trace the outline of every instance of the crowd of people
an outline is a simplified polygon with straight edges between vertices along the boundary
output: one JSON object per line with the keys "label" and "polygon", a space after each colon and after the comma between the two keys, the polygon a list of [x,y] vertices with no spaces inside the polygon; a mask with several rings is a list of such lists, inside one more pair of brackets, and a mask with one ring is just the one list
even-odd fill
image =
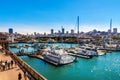
{"label": "crowd of people", "polygon": [[[13,67],[17,67],[17,62],[12,60],[11,58],[11,60],[3,59],[4,60],[0,60],[0,72],[9,70],[15,68]],[[11,55],[11,52],[8,50],[2,48],[1,50],[0,48],[0,54],[4,54],[5,56],[10,55]],[[18,74],[18,80],[22,80],[22,75],[20,71]],[[24,71],[24,79],[27,80],[27,75],[28,75],[26,71]]]}
{"label": "crowd of people", "polygon": [[13,68],[13,64],[14,64],[16,63],[12,60],[8,61],[10,60],[1,60],[0,63],[0,70],[3,71],[8,70]]}

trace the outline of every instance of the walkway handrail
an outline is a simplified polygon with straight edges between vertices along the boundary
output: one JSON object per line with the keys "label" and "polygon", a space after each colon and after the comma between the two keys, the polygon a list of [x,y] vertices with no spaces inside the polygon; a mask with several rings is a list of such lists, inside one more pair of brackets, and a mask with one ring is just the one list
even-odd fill
{"label": "walkway handrail", "polygon": [[18,63],[21,68],[25,68],[23,69],[26,70],[31,76],[32,77],[36,80],[47,80],[47,79],[36,71],[30,66],[27,64],[15,54],[11,52],[10,51],[10,56]]}

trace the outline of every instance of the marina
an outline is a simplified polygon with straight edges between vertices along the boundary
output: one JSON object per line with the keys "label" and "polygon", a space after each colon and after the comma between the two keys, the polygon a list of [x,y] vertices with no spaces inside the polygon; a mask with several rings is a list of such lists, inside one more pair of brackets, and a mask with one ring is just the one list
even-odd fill
{"label": "marina", "polygon": [[[62,66],[57,67],[52,65],[50,65],[52,63],[45,61],[41,59],[44,59],[40,56],[35,57],[37,56],[30,57],[26,56],[18,56],[23,60],[38,72],[43,75],[49,80],[56,80],[54,79],[60,80],[64,80],[68,79],[73,80],[77,78],[79,80],[79,79],[84,80],[92,79],[93,80],[99,80],[103,79],[112,80],[118,80],[120,79],[120,75],[119,72],[120,74],[119,66],[120,68],[119,62],[120,64],[119,56],[119,52],[113,52],[111,53],[107,52],[106,55],[102,56],[94,57],[90,59],[78,58],[77,57],[77,62],[76,62]],[[66,44],[64,43],[65,44],[57,43],[59,44],[55,44],[53,45],[58,45],[60,46],[65,45],[65,47],[70,48],[71,44]],[[20,51],[17,49],[13,48],[9,49],[14,52]],[[28,51],[26,48],[26,51],[31,52],[35,49],[29,48],[28,47]],[[76,46],[78,44],[72,44],[72,45]],[[22,45],[25,43],[22,43],[18,45]],[[54,77],[52,76],[55,75]],[[47,63],[51,63],[49,64]],[[73,76],[70,76],[71,75]],[[64,77],[65,76],[67,77]]]}
{"label": "marina", "polygon": [[18,0],[20,1],[14,0],[1,0],[0,3],[0,80],[120,80],[120,12],[119,7],[120,9],[120,0],[62,0]]}
{"label": "marina", "polygon": [[31,58],[26,56],[22,56],[19,58],[23,59],[23,60],[37,71],[41,73],[43,75],[49,80],[56,80],[54,79],[61,80],[67,80],[65,79],[74,80],[74,79],[81,80],[86,80],[90,79],[95,80],[105,80],[103,79],[110,80],[119,80],[120,78],[120,71],[119,69],[120,65],[119,52],[115,52],[111,53],[107,53],[106,55],[97,57],[87,60],[88,59],[78,58],[78,61],[74,63],[62,66],[63,67],[56,67],[52,65],[46,63],[46,62],[39,60],[41,59]]}

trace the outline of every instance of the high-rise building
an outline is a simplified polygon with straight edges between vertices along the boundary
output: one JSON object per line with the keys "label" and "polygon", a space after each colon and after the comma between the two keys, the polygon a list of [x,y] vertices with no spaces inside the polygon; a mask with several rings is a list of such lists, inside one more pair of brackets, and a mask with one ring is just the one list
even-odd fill
{"label": "high-rise building", "polygon": [[74,34],[74,30],[72,28],[71,30],[71,34]]}
{"label": "high-rise building", "polygon": [[117,28],[113,28],[113,33],[117,33]]}
{"label": "high-rise building", "polygon": [[51,34],[54,34],[54,30],[52,28],[51,30]]}
{"label": "high-rise building", "polygon": [[66,30],[66,34],[69,34],[68,30],[67,32]]}
{"label": "high-rise building", "polygon": [[59,35],[61,33],[59,29],[58,32]]}
{"label": "high-rise building", "polygon": [[34,32],[34,36],[36,36],[36,32]]}
{"label": "high-rise building", "polygon": [[62,34],[64,34],[65,30],[62,26]]}
{"label": "high-rise building", "polygon": [[112,30],[108,29],[108,33],[111,33],[111,31]]}
{"label": "high-rise building", "polygon": [[13,29],[11,28],[9,28],[9,34],[13,34]]}

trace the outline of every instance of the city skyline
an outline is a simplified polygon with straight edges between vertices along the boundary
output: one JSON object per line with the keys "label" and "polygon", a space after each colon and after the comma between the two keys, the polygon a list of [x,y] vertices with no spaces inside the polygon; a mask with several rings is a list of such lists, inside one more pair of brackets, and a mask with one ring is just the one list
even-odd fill
{"label": "city skyline", "polygon": [[40,33],[45,33],[43,32],[50,33],[51,28],[52,29],[55,31],[61,30],[61,26],[63,26],[64,27],[66,31],[70,31],[71,29],[75,30],[76,33],[77,31],[77,16],[81,17],[80,18],[80,32],[82,31],[86,32],[95,29],[102,31],[108,31],[108,30],[110,27],[110,20],[112,17],[113,21],[113,28],[118,28],[118,31],[119,33],[120,19],[119,13],[120,15],[119,7],[120,7],[119,3],[120,1],[118,0],[95,0],[69,0],[69,2],[65,0],[50,0],[52,1],[46,0],[22,0],[18,1],[14,0],[8,1],[10,0],[5,0],[7,1],[1,1],[0,4],[0,32],[8,32],[8,28],[13,28],[15,32],[22,33],[24,34],[37,32]]}

